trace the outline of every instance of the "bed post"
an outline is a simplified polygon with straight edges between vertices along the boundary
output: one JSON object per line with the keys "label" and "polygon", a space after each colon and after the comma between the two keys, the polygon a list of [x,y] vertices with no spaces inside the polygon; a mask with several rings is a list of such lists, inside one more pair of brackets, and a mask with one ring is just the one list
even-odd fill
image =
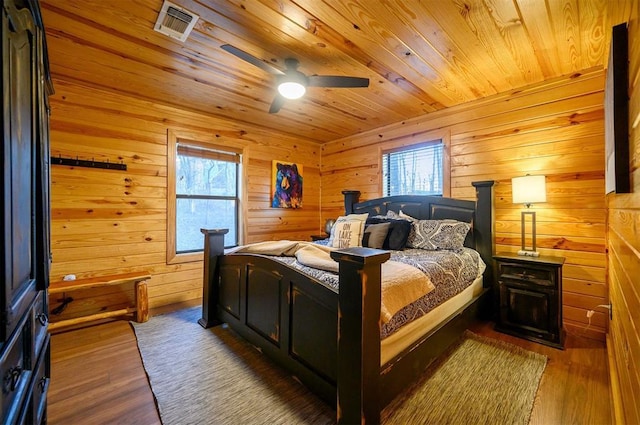
{"label": "bed post", "polygon": [[217,325],[221,323],[216,316],[216,312],[218,301],[218,295],[217,274],[219,273],[218,258],[224,254],[224,235],[228,233],[228,229],[200,229],[204,236],[204,262],[203,285],[202,314],[202,318],[197,321],[202,327],[207,328]]}
{"label": "bed post", "polygon": [[494,221],[493,216],[494,211],[493,198],[493,187],[495,182],[494,180],[473,182],[471,183],[476,189],[476,206],[475,227],[476,249],[480,254],[488,269],[484,272],[485,280],[484,287],[488,286],[487,279],[491,285],[494,277],[493,270],[493,256],[495,249],[493,237],[493,225]]}
{"label": "bed post", "polygon": [[356,190],[343,190],[342,193],[344,196],[344,200],[345,214],[349,214],[353,213],[353,205],[359,201],[359,197],[361,192]]}
{"label": "bed post", "polygon": [[331,252],[331,258],[339,262],[339,279],[341,283],[339,291],[338,322],[337,412],[337,424],[377,424],[380,420],[379,386],[380,370],[380,332],[381,278],[381,264],[390,258],[390,252],[375,249],[358,247],[339,250]]}

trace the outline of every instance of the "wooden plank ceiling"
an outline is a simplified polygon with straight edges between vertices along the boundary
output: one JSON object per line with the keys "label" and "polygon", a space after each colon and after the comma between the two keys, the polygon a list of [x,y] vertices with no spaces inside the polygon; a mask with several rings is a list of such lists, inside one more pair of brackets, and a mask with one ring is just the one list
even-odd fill
{"label": "wooden plank ceiling", "polygon": [[[200,0],[173,0],[178,5],[200,16],[196,27],[185,42],[177,41],[153,30],[163,0],[41,0],[53,77],[92,87],[121,91],[155,103],[173,105],[304,137],[322,143],[497,93],[514,91],[530,84],[595,67],[602,67],[608,54],[609,32],[608,0]],[[276,92],[274,76],[220,49],[227,42],[283,70],[285,57],[300,60],[300,71],[308,75],[344,75],[370,78],[369,88],[310,88],[302,99],[287,102],[278,114],[267,113]]]}

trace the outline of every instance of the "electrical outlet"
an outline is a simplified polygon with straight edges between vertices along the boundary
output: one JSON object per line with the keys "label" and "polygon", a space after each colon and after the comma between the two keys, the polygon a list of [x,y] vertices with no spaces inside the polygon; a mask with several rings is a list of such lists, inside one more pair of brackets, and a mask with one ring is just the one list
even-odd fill
{"label": "electrical outlet", "polygon": [[[609,312],[609,317],[611,321],[613,318],[613,313],[612,315],[613,307],[611,302],[610,304],[600,305],[595,306],[596,309],[601,308],[606,308]],[[591,319],[593,315],[595,312],[595,310],[588,310],[586,314],[587,318]]]}

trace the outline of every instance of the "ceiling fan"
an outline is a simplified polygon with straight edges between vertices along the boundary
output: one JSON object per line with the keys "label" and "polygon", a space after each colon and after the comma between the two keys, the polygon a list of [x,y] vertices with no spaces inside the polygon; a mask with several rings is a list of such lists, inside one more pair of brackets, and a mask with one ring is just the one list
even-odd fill
{"label": "ceiling fan", "polygon": [[279,111],[283,105],[286,99],[298,99],[304,95],[307,87],[322,87],[345,88],[369,87],[369,78],[342,76],[316,75],[307,76],[298,70],[299,62],[295,59],[291,58],[285,59],[285,71],[281,70],[262,60],[240,49],[228,44],[220,46],[222,49],[271,74],[276,75],[278,93],[270,106],[269,113],[275,113]]}

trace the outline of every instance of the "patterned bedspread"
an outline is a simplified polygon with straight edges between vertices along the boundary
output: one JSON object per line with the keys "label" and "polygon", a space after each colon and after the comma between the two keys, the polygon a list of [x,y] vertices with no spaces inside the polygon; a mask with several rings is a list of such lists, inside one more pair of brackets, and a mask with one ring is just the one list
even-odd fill
{"label": "patterned bedspread", "polygon": [[[435,289],[413,303],[400,310],[382,327],[381,338],[385,338],[393,333],[405,324],[422,316],[448,299],[458,294],[472,284],[474,280],[482,274],[486,267],[479,254],[474,250],[467,248],[461,250],[453,251],[442,250],[432,251],[420,249],[408,249],[401,251],[391,251],[391,260],[402,262],[416,267],[428,275],[434,285]],[[273,258],[316,278],[324,285],[335,292],[339,290],[339,280],[337,274],[308,267],[298,263],[294,257],[273,257]]]}

